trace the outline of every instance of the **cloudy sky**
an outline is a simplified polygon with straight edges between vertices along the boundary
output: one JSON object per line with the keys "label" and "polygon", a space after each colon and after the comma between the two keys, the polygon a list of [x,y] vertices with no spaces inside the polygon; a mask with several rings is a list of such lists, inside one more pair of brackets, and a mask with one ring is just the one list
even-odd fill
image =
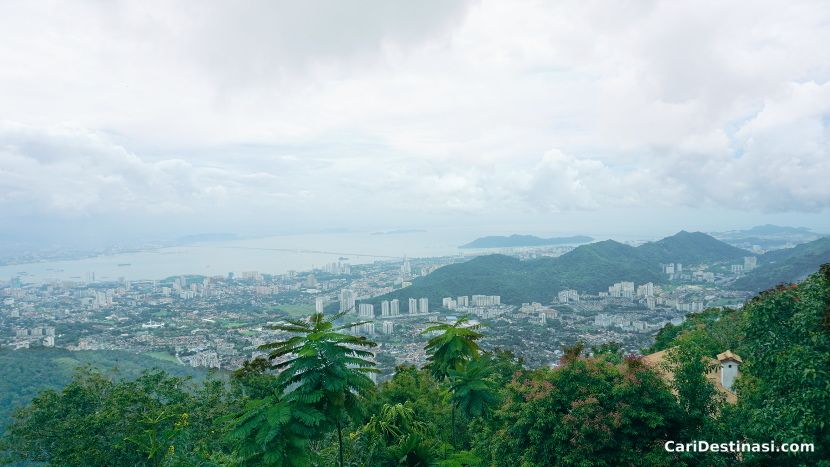
{"label": "cloudy sky", "polygon": [[330,229],[372,229],[470,225],[483,229],[561,232],[628,230],[727,229],[772,221],[830,231],[830,7],[826,1],[470,1],[180,1],[9,1],[0,3],[0,218],[7,234],[94,232],[100,235],[176,235],[212,231],[258,233]]}

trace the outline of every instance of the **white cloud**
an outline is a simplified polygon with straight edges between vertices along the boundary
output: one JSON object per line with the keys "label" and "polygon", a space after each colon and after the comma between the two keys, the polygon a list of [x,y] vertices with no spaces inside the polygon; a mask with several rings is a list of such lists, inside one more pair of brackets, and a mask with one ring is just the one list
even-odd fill
{"label": "white cloud", "polygon": [[265,211],[288,214],[299,223],[311,216],[395,217],[504,212],[532,217],[542,213],[651,207],[695,207],[787,212],[824,212],[830,205],[828,139],[830,116],[830,60],[815,47],[830,42],[830,11],[824,2],[580,2],[504,1],[404,3],[368,0],[364,2],[156,2],[58,3],[4,2],[0,10],[0,120],[7,122],[0,130],[0,213],[35,211],[43,216],[92,216],[113,211],[152,215],[228,216]]}

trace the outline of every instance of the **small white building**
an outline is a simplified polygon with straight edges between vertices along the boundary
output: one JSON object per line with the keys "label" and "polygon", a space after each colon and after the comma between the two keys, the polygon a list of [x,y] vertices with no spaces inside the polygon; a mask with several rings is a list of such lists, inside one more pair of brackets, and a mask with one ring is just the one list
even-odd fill
{"label": "small white building", "polygon": [[739,374],[739,367],[742,362],[741,358],[729,350],[717,355],[717,359],[720,365],[720,382],[723,387],[731,391],[735,381]]}

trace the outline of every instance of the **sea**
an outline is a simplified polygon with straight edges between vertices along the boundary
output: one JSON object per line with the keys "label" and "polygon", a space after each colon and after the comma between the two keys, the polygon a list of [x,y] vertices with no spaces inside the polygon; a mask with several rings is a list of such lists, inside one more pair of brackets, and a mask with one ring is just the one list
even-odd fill
{"label": "sea", "polygon": [[304,271],[339,261],[355,264],[365,264],[377,261],[401,261],[405,258],[427,258],[500,252],[493,250],[466,250],[458,247],[480,236],[463,229],[432,229],[426,230],[375,232],[327,233],[295,235],[282,235],[234,240],[209,241],[184,245],[68,260],[38,262],[0,266],[0,280],[18,277],[25,283],[41,283],[59,280],[90,280],[93,274],[95,281],[135,280],[158,280],[180,275],[198,275],[211,276],[254,271],[264,274],[281,274],[291,271]]}

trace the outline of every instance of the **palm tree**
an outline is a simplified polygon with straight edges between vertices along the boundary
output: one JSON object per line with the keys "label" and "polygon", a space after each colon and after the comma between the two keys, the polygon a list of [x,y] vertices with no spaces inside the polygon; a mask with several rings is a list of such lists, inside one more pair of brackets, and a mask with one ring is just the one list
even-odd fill
{"label": "palm tree", "polygon": [[446,378],[451,370],[461,370],[467,361],[477,359],[480,354],[480,349],[476,341],[484,336],[476,331],[482,326],[478,324],[469,324],[469,318],[464,316],[457,319],[455,323],[443,323],[432,326],[423,331],[422,334],[437,332],[441,333],[429,340],[425,348],[428,355],[428,364],[424,367],[429,369],[434,378],[440,381]]}
{"label": "palm tree", "polygon": [[486,359],[476,359],[468,362],[462,370],[449,370],[449,377],[452,406],[451,429],[453,445],[455,442],[455,428],[456,408],[469,417],[475,417],[483,415],[493,405],[498,402],[498,398],[494,380],[490,378],[493,372],[492,368]]}
{"label": "palm tree", "polygon": [[374,388],[374,382],[366,375],[377,371],[373,360],[374,354],[366,349],[378,345],[362,336],[355,336],[341,332],[364,323],[353,323],[337,326],[333,322],[344,315],[345,311],[328,318],[321,313],[315,313],[306,320],[287,320],[287,324],[274,325],[270,328],[296,334],[285,340],[263,345],[259,349],[270,350],[269,359],[273,360],[285,356],[289,358],[275,364],[274,368],[282,371],[278,377],[278,383],[281,390],[300,403],[307,404],[324,415],[325,419],[337,429],[340,466],[344,466],[342,436],[343,424],[350,418],[354,419],[360,412],[362,398]]}

